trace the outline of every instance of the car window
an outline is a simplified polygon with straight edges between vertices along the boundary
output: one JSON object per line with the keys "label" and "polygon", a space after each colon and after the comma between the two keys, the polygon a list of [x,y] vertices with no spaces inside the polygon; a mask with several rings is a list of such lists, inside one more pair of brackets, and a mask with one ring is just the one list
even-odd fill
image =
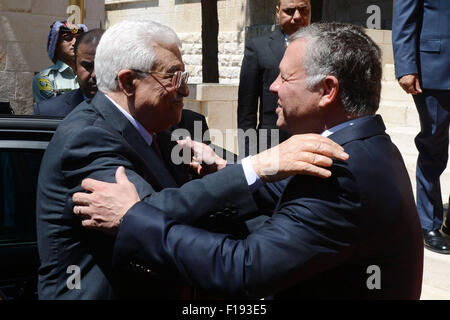
{"label": "car window", "polygon": [[0,148],[0,247],[24,244],[36,241],[35,213],[36,191],[37,181],[40,163],[45,150],[33,150]]}

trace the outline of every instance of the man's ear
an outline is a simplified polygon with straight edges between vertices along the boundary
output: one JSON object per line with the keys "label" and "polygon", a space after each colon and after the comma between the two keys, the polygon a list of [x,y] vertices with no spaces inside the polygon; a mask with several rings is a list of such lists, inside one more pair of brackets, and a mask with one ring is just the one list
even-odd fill
{"label": "man's ear", "polygon": [[319,102],[319,107],[325,107],[332,103],[336,101],[338,95],[339,89],[339,82],[337,78],[333,76],[329,75],[321,82],[321,88],[322,95]]}
{"label": "man's ear", "polygon": [[118,82],[120,90],[121,91],[128,97],[134,96],[135,92],[135,85],[134,80],[136,79],[136,75],[132,70],[126,69],[124,69],[118,72]]}

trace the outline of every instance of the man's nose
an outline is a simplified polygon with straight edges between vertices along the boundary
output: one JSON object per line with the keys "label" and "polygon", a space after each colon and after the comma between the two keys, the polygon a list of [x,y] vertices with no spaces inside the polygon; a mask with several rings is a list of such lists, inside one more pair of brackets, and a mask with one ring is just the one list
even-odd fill
{"label": "man's nose", "polygon": [[271,85],[269,89],[271,93],[277,93],[278,91],[278,90],[280,83],[281,78],[279,74],[278,76],[275,80]]}
{"label": "man's nose", "polygon": [[178,89],[177,92],[184,97],[187,97],[189,94],[190,93],[189,88],[187,84],[188,83],[183,82],[182,83]]}
{"label": "man's nose", "polygon": [[91,73],[90,77],[94,80],[96,80],[96,76],[95,69],[93,69],[93,71]]}
{"label": "man's nose", "polygon": [[293,20],[297,21],[301,19],[301,14],[299,9],[296,9],[293,16]]}

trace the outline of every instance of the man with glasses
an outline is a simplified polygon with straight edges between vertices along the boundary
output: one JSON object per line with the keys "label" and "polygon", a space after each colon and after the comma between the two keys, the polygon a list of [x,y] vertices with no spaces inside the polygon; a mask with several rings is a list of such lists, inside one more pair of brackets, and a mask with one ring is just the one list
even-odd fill
{"label": "man with glasses", "polygon": [[[238,127],[244,131],[253,130],[248,133],[248,139],[239,141],[239,156],[257,153],[279,142],[276,136],[271,136],[271,130],[278,130],[276,124],[277,116],[275,112],[277,105],[277,95],[269,91],[269,87],[277,77],[279,73],[278,67],[286,49],[288,37],[302,27],[309,25],[311,20],[311,5],[310,0],[279,0],[276,9],[276,15],[279,25],[274,31],[255,38],[249,39],[246,44],[244,56],[241,69],[238,99]],[[279,130],[279,140],[283,141],[289,137],[289,133]],[[251,138],[256,129],[257,143]]]}
{"label": "man with glasses", "polygon": [[[195,218],[202,215],[218,224],[217,216],[225,215],[225,207],[230,215],[238,217],[255,210],[246,176],[241,165],[231,166],[204,178],[190,181],[182,165],[175,165],[172,160],[176,144],[166,130],[180,121],[183,105],[183,99],[189,92],[186,82],[188,78],[180,52],[181,43],[175,33],[168,27],[149,21],[124,21],[109,28],[103,35],[96,51],[95,64],[98,92],[89,103],[83,102],[61,122],[45,152],[39,174],[37,198],[37,222],[38,246],[41,263],[39,271],[38,288],[39,299],[50,299],[171,298],[190,298],[189,291],[169,266],[160,270],[151,270],[144,267],[137,259],[120,270],[112,269],[112,250],[116,238],[96,231],[87,231],[82,228],[82,220],[73,214],[72,194],[82,190],[81,183],[84,178],[92,178],[110,182],[114,181],[117,167],[124,166],[129,177],[137,187],[141,197],[175,217],[194,223],[205,223]],[[329,172],[315,166],[305,166],[305,162],[323,159],[319,154],[341,159],[341,148],[327,139],[319,136],[309,137],[306,145],[307,155],[315,154],[310,161],[300,161],[298,172],[327,176]],[[296,147],[291,156],[287,155],[284,159],[306,159],[302,148]],[[295,168],[292,162],[285,168]],[[217,190],[217,185],[222,185],[222,191]],[[262,164],[272,163],[267,159]]]}
{"label": "man with glasses", "polygon": [[87,27],[83,24],[72,24],[67,21],[55,21],[50,27],[50,31],[48,36],[47,49],[48,55],[54,64],[38,73],[37,73],[32,82],[34,99],[36,103],[62,94],[68,91],[79,88],[75,73],[75,57],[74,46],[77,38],[84,32],[88,31]]}

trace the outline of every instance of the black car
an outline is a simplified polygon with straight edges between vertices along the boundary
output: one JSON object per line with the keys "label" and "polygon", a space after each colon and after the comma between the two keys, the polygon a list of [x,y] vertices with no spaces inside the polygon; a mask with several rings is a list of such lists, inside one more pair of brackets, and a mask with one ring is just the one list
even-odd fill
{"label": "black car", "polygon": [[0,265],[0,300],[37,299],[37,273],[39,261],[36,238],[36,230],[35,207],[38,172],[43,154],[52,136],[61,120],[56,118],[47,118],[28,116],[0,115]]}

